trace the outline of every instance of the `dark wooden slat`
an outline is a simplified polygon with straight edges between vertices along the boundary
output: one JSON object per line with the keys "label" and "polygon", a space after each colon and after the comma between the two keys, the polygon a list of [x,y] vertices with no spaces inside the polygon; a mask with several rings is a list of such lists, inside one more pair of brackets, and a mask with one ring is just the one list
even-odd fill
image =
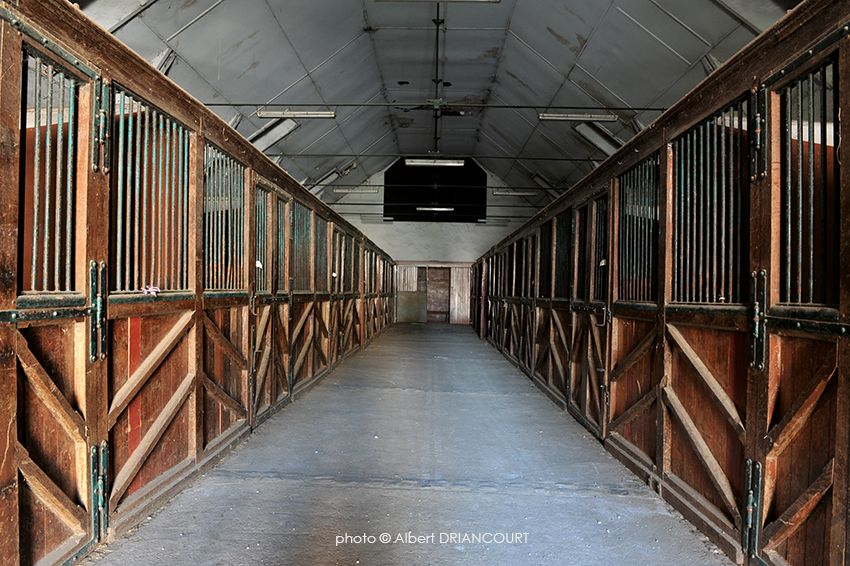
{"label": "dark wooden slat", "polygon": [[82,416],[72,408],[70,404],[46,372],[29,348],[27,340],[20,332],[16,330],[17,354],[29,382],[37,397],[42,401],[65,431],[76,443],[84,443],[86,439],[86,424]]}
{"label": "dark wooden slat", "polygon": [[310,302],[312,303],[307,303],[305,309],[290,335],[292,339],[292,341],[296,340],[313,309],[314,303]]}
{"label": "dark wooden slat", "polygon": [[115,510],[121,497],[129,487],[134,478],[145,462],[181,408],[195,385],[196,376],[190,373],[183,380],[177,390],[172,396],[150,428],[124,465],[116,474],[110,495],[109,507],[111,512]]}
{"label": "dark wooden slat", "polygon": [[267,329],[271,311],[274,307],[273,305],[264,306],[259,323],[257,326],[256,337],[254,349],[256,351],[260,349]]}
{"label": "dark wooden slat", "polygon": [[79,536],[84,535],[87,529],[88,516],[86,511],[72,502],[67,496],[31,458],[27,450],[21,443],[17,441],[15,452],[15,460],[25,480],[37,497],[61,520]]}
{"label": "dark wooden slat", "polygon": [[657,329],[653,328],[644,338],[626,357],[618,366],[611,371],[609,380],[613,383],[616,382],[624,376],[652,347],[656,337]]}
{"label": "dark wooden slat", "polygon": [[651,407],[652,403],[657,399],[657,388],[653,388],[616,419],[611,422],[609,426],[610,429],[616,429],[630,422],[639,416]]}
{"label": "dark wooden slat", "polygon": [[306,356],[309,352],[313,344],[313,328],[311,324],[310,326],[307,337],[300,353],[299,353],[293,366],[293,376],[297,375],[304,361]]}
{"label": "dark wooden slat", "polygon": [[140,365],[130,378],[119,390],[114,397],[108,413],[108,428],[112,429],[116,422],[118,417],[177,344],[194,324],[194,312],[187,312],[179,319]]}
{"label": "dark wooden slat", "polygon": [[762,534],[767,543],[766,548],[773,549],[780,545],[790,536],[804,524],[809,515],[833,484],[835,458],[828,462],[819,476],[775,521],[764,527]]}
{"label": "dark wooden slat", "polygon": [[664,387],[662,391],[665,403],[680,423],[685,434],[698,458],[708,473],[709,477],[734,520],[736,527],[741,527],[741,517],[731,484],[696,426],[672,388]]}
{"label": "dark wooden slat", "polygon": [[235,362],[243,372],[248,368],[248,362],[238,349],[224,334],[211,318],[204,312],[203,314],[204,328],[215,344],[221,348],[223,352]]}
{"label": "dark wooden slat", "polygon": [[837,368],[837,360],[836,351],[833,349],[818,371],[811,379],[807,385],[800,393],[784,417],[769,431],[768,436],[773,439],[773,446],[770,452],[770,457],[776,457],[783,452],[808,421],[823,393]]}
{"label": "dark wooden slat", "polygon": [[737,409],[729,396],[711,372],[676,327],[668,324],[666,331],[678,347],[685,358],[696,371],[706,388],[738,435],[742,442],[744,441],[745,429]]}
{"label": "dark wooden slat", "polygon": [[244,407],[239,402],[232,398],[229,394],[210,378],[206,374],[203,378],[203,384],[207,392],[209,393],[226,408],[238,416],[239,420],[246,418],[247,413]]}
{"label": "dark wooden slat", "polygon": [[263,391],[269,370],[269,364],[272,346],[270,341],[265,344],[262,353],[261,361],[255,377],[255,388],[253,404],[255,412],[258,407]]}

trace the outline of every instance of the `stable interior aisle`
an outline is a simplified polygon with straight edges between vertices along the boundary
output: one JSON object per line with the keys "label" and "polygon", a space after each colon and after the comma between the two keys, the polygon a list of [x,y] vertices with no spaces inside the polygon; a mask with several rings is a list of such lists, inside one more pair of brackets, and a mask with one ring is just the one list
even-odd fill
{"label": "stable interior aisle", "polygon": [[[558,408],[517,369],[466,326],[431,324],[396,324],[375,340],[370,348],[349,358],[306,396],[278,413],[221,463],[210,470],[138,528],[91,555],[83,564],[148,566],[271,564],[326,565],[445,565],[468,564],[609,566],[613,564],[672,566],[731,564],[721,552],[639,479],[605,452],[601,444],[566,412]],[[390,543],[379,542],[383,533],[390,534]]]}

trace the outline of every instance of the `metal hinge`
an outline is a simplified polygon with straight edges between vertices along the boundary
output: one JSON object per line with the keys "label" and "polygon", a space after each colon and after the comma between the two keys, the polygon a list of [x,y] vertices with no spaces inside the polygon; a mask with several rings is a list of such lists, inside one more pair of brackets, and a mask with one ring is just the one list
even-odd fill
{"label": "metal hinge", "polygon": [[90,317],[90,362],[106,359],[107,355],[107,328],[105,306],[106,308],[107,268],[105,261],[99,264],[93,260],[90,264],[90,275],[91,279],[90,292],[90,306],[87,310]]}
{"label": "metal hinge", "polygon": [[766,127],[767,123],[766,116],[766,89],[761,88],[752,90],[750,98],[750,116],[752,120],[752,130],[750,131],[751,149],[750,153],[751,157],[751,181],[765,178],[767,174]]}
{"label": "metal hinge", "polygon": [[762,372],[765,368],[766,359],[767,323],[766,311],[767,303],[767,294],[766,271],[762,269],[759,273],[751,272],[751,291],[752,321],[750,347],[750,367]]}
{"label": "metal hinge", "polygon": [[90,469],[91,491],[90,511],[91,515],[91,539],[64,562],[61,566],[74,566],[94,549],[100,541],[105,540],[108,528],[108,491],[108,456],[107,441],[104,440],[99,446],[90,446]]}
{"label": "metal hinge", "polygon": [[745,468],[745,492],[746,500],[745,519],[742,528],[742,549],[752,562],[759,566],[768,566],[766,562],[758,556],[758,549],[760,529],[761,497],[762,467],[760,462],[754,462],[748,459]]}
{"label": "metal hinge", "polygon": [[92,132],[93,138],[92,171],[100,171],[105,175],[109,173],[110,165],[111,113],[112,115],[111,90],[109,83],[98,76],[94,85],[94,106],[92,116]]}

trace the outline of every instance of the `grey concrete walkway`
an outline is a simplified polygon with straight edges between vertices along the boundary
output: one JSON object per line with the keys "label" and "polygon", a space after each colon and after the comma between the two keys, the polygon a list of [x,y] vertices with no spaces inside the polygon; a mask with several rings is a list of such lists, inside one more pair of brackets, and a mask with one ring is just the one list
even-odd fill
{"label": "grey concrete walkway", "polygon": [[129,566],[170,565],[466,565],[693,566],[731,564],[708,540],[608,454],[580,425],[550,402],[528,379],[466,327],[440,325],[395,325],[369,347],[346,362],[312,392],[265,423],[248,441],[134,532],[90,557],[86,564]]}

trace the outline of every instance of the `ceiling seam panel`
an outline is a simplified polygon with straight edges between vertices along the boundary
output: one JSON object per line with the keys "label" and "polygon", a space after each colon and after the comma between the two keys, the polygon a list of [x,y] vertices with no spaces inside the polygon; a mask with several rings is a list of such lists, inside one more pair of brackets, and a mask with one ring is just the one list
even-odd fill
{"label": "ceiling seam panel", "polygon": [[[495,62],[493,75],[494,79],[498,74],[504,56],[505,48],[516,8],[516,4],[518,0],[514,0],[504,28],[504,36],[500,45],[498,55]],[[483,133],[483,126],[488,114],[486,107],[479,115],[475,146],[473,148],[473,153],[477,152],[477,148],[480,143],[480,134]],[[492,81],[484,102],[488,104],[493,96],[493,85]]]}
{"label": "ceiling seam panel", "polygon": [[183,26],[166,39],[166,42],[169,42],[175,38],[183,32],[216,8],[226,0],[219,0]]}
{"label": "ceiling seam panel", "polygon": [[667,9],[658,3],[657,0],[650,0],[651,3],[668,16],[689,32],[695,37],[703,43],[708,46],[712,46],[712,43],[704,38],[698,33],[676,16]]}
{"label": "ceiling seam panel", "polygon": [[[385,102],[390,103],[387,93],[387,88],[386,79],[384,73],[375,43],[375,38],[376,28],[372,28],[369,18],[368,11],[366,7],[365,0],[361,0],[360,4],[363,12],[363,16],[366,27],[364,31],[368,31],[372,52],[381,82],[381,89],[384,94],[384,98]],[[390,107],[388,106],[385,111],[386,115],[386,124],[389,130],[393,135],[396,151],[400,151],[400,142],[398,138],[397,127],[393,121]]]}
{"label": "ceiling seam panel", "polygon": [[614,7],[627,18],[649,35],[651,37],[662,45],[688,65],[691,65],[691,62],[662,40],[648,29],[636,19],[624,10],[618,6]]}
{"label": "ceiling seam panel", "polygon": [[[305,64],[301,56],[289,38],[287,33],[270,4],[268,0],[264,0],[280,30],[302,67],[306,73],[323,103],[326,103],[323,93]],[[338,130],[340,135],[351,152],[353,152],[350,142],[340,128],[334,119],[335,127],[329,130],[309,146],[310,147],[322,139],[335,130]],[[357,39],[362,36],[362,32],[352,40],[347,43],[330,57],[318,65],[317,69],[323,65],[329,60],[337,55]],[[321,171],[318,175],[318,179],[324,178],[328,171]],[[313,179],[309,175],[308,178]]]}

